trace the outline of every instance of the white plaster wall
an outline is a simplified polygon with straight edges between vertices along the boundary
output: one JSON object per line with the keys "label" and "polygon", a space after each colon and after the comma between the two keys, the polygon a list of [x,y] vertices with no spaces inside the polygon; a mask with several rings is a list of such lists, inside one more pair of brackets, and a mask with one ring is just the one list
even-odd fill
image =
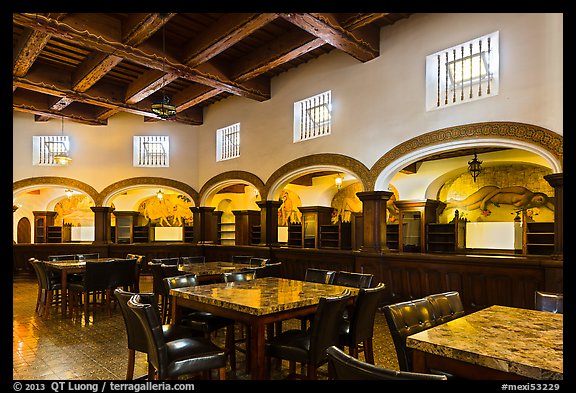
{"label": "white plaster wall", "polygon": [[[68,177],[86,183],[99,191],[113,183],[127,178],[144,176],[161,177],[178,180],[191,185],[197,184],[197,138],[198,128],[184,124],[166,121],[144,122],[144,117],[123,113],[117,114],[110,118],[107,126],[91,126],[64,120],[64,135],[69,136],[72,161],[67,167],[39,166],[32,166],[32,137],[38,135],[60,135],[62,127],[60,119],[52,119],[47,122],[34,122],[34,115],[13,111],[13,181],[31,177],[50,176]],[[133,167],[133,139],[134,135],[170,135],[170,168],[143,168]]]}
{"label": "white plaster wall", "polygon": [[[460,124],[489,121],[514,121],[535,124],[563,135],[563,101],[562,36],[563,20],[561,14],[435,14],[415,15],[381,31],[381,54],[377,59],[362,63],[340,52],[333,52],[281,75],[272,81],[272,99],[259,103],[236,97],[229,98],[209,108],[199,138],[201,163],[214,162],[216,129],[237,122],[241,123],[241,158],[200,167],[199,179],[202,183],[218,173],[240,167],[256,174],[264,181],[281,165],[298,157],[321,152],[336,152],[354,157],[369,167],[390,149],[402,142],[423,133]],[[428,54],[497,30],[500,31],[500,94],[490,98],[431,112],[425,112],[425,58]],[[294,144],[292,140],[292,102],[332,89],[333,111],[333,130],[331,136]]]}
{"label": "white plaster wall", "polygon": [[[272,80],[272,98],[264,103],[238,97],[231,97],[209,107],[205,112],[203,126],[189,126],[167,122],[144,122],[142,117],[122,113],[112,117],[105,128],[65,122],[65,134],[71,137],[73,163],[66,168],[32,166],[31,147],[32,135],[60,134],[60,122],[35,123],[32,115],[14,112],[14,159],[13,180],[39,176],[63,176],[86,182],[98,190],[119,180],[137,176],[158,176],[183,181],[199,191],[206,181],[223,171],[238,170],[252,172],[265,182],[276,169],[293,159],[311,154],[333,152],[355,157],[369,168],[387,151],[402,142],[423,133],[460,124],[488,121],[514,121],[535,124],[563,135],[563,20],[561,14],[511,13],[428,14],[415,15],[381,31],[381,56],[369,62],[362,63],[337,50],[287,72]],[[425,112],[425,59],[426,55],[496,30],[500,30],[500,95],[490,98],[431,112]],[[334,115],[332,136],[293,144],[292,116],[293,102],[332,89]],[[132,135],[170,134],[171,156],[169,169],[132,168]],[[241,122],[241,158],[215,162],[215,129]]]}

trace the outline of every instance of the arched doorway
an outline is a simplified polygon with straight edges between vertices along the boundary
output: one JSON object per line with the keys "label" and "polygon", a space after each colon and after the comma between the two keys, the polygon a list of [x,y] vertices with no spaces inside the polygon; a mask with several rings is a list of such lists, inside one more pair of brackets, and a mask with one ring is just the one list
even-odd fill
{"label": "arched doorway", "polygon": [[17,230],[17,242],[18,244],[22,244],[31,243],[31,225],[30,221],[27,217],[23,217],[18,221]]}

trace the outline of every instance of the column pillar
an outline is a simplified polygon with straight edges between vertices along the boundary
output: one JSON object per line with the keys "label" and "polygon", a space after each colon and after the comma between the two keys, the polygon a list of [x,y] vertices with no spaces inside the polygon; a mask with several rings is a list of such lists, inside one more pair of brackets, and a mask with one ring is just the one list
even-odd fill
{"label": "column pillar", "polygon": [[554,200],[554,251],[552,255],[553,259],[563,260],[563,173],[556,173],[544,176],[544,179],[555,189]]}
{"label": "column pillar", "polygon": [[359,192],[356,194],[361,201],[363,206],[363,238],[360,252],[373,252],[377,253],[388,252],[389,250],[386,244],[386,216],[387,212],[386,205],[393,193],[388,191],[367,191],[365,192]]}
{"label": "column pillar", "polygon": [[215,243],[215,235],[216,229],[213,224],[213,214],[215,207],[200,206],[202,207],[189,207],[193,213],[193,243],[198,244]]}
{"label": "column pillar", "polygon": [[260,209],[261,240],[259,246],[278,246],[278,210],[282,203],[281,201],[266,200],[256,202]]}
{"label": "column pillar", "polygon": [[94,240],[92,244],[108,244],[112,243],[111,236],[111,214],[114,208],[105,206],[96,206],[90,208],[94,213]]}

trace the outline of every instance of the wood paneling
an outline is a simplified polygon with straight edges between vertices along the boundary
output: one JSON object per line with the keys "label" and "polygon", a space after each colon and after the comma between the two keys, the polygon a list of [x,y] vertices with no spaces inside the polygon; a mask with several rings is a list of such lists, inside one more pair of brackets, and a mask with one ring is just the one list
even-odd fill
{"label": "wood paneling", "polygon": [[144,254],[146,261],[157,258],[197,255],[204,255],[207,261],[232,261],[232,255],[252,255],[256,257],[269,258],[274,262],[282,262],[281,273],[286,278],[303,279],[306,268],[311,267],[335,270],[354,271],[375,274],[374,283],[384,282],[387,289],[384,303],[392,303],[422,297],[429,294],[452,290],[458,291],[468,312],[496,304],[524,308],[533,308],[535,290],[562,291],[563,263],[550,257],[527,257],[519,256],[501,257],[486,255],[471,256],[454,254],[447,255],[403,253],[364,253],[352,251],[303,249],[282,247],[198,245],[183,242],[166,244],[112,244],[102,245],[65,243],[61,244],[15,244],[13,254],[14,274],[24,273],[33,274],[26,260],[31,257],[42,259],[53,254],[68,254],[96,252],[103,256],[122,257],[129,253]]}

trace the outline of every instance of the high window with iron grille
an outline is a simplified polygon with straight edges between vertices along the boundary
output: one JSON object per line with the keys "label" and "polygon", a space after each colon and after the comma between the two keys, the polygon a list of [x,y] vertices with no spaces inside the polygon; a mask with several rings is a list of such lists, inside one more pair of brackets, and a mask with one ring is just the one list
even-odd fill
{"label": "high window with iron grille", "polygon": [[60,165],[55,159],[56,156],[63,155],[68,156],[70,145],[69,136],[33,136],[33,165],[44,166],[55,166]]}
{"label": "high window with iron grille", "polygon": [[331,133],[331,113],[332,109],[331,96],[331,90],[294,103],[294,143],[328,135]]}
{"label": "high window with iron grille", "polygon": [[428,111],[469,102],[498,95],[499,91],[499,32],[497,31],[486,35],[432,54],[426,57],[426,76],[427,86],[426,109]]}
{"label": "high window with iron grille", "polygon": [[237,123],[223,128],[217,129],[216,136],[216,160],[221,161],[239,157],[240,155],[240,123]]}
{"label": "high window with iron grille", "polygon": [[133,143],[133,166],[138,167],[169,167],[169,136],[134,136]]}

